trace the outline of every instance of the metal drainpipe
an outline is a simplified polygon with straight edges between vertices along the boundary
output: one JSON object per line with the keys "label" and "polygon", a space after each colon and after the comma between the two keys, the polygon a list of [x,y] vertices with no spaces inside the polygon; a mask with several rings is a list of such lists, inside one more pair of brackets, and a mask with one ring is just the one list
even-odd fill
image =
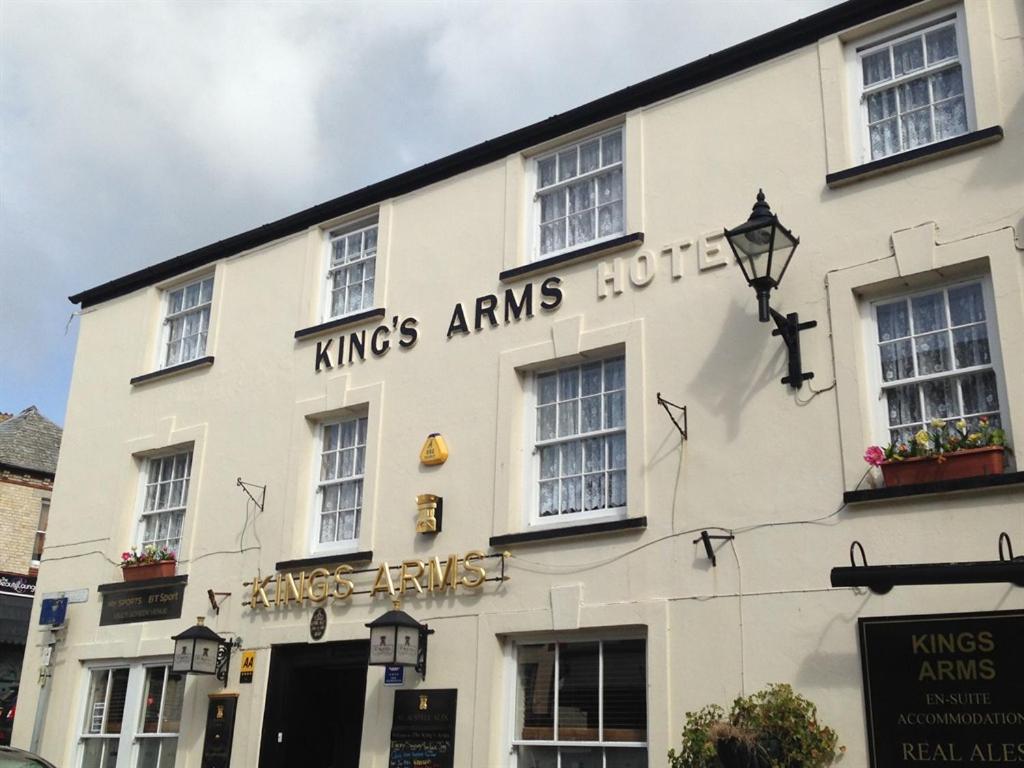
{"label": "metal drainpipe", "polygon": [[46,717],[51,686],[47,685],[48,680],[52,677],[53,657],[54,650],[57,643],[57,633],[55,629],[49,629],[49,641],[44,645],[43,656],[43,663],[40,669],[39,677],[40,691],[37,701],[35,717],[29,749],[33,753],[38,754],[44,724]]}

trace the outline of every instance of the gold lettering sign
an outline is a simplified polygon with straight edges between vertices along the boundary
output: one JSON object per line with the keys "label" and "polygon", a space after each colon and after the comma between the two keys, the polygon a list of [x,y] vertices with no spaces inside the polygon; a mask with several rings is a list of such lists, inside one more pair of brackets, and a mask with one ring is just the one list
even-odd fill
{"label": "gold lettering sign", "polygon": [[[390,599],[410,594],[423,595],[452,593],[461,590],[479,590],[487,581],[502,582],[508,579],[505,573],[505,558],[510,557],[508,552],[490,555],[478,550],[472,550],[461,556],[453,553],[442,559],[436,555],[428,560],[408,559],[394,565],[382,560],[377,566],[356,571],[350,565],[342,564],[331,570],[319,566],[308,571],[281,572],[242,583],[248,590],[249,601],[242,603],[253,609],[287,608],[292,605],[317,605],[332,601],[347,600],[356,594],[368,594],[373,599],[381,595]],[[362,588],[357,591],[355,579],[357,574],[365,574]],[[494,565],[484,565],[490,558],[499,561]]]}

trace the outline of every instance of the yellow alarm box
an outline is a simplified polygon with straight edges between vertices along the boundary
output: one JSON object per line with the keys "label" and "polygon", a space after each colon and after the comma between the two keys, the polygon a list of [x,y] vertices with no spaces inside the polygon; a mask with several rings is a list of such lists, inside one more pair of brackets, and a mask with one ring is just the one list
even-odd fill
{"label": "yellow alarm box", "polygon": [[427,439],[420,453],[420,460],[423,465],[436,465],[443,464],[447,459],[449,454],[447,446],[443,437],[438,433],[431,433]]}

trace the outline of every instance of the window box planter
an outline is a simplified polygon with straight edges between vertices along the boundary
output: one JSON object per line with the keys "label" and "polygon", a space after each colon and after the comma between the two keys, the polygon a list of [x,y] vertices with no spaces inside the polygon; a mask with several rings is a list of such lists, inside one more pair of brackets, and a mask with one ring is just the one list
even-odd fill
{"label": "window box planter", "polygon": [[176,560],[165,560],[157,562],[143,565],[127,566],[122,568],[123,577],[126,582],[142,581],[166,577],[170,577],[175,575],[176,567]]}
{"label": "window box planter", "polygon": [[886,487],[903,486],[988,475],[1003,474],[1005,462],[1005,448],[1001,446],[990,446],[981,448],[967,449],[945,454],[941,457],[917,457],[905,459],[901,461],[886,461],[880,465]]}

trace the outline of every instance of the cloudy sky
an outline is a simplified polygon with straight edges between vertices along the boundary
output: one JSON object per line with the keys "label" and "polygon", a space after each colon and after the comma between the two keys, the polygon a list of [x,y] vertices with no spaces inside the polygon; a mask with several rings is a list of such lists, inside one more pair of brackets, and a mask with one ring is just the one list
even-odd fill
{"label": "cloudy sky", "polygon": [[29,2],[0,0],[0,410],[16,412],[33,403],[58,424],[63,422],[78,327],[68,295],[283,216],[536,121],[835,4],[836,0],[677,0],[673,2],[264,2]]}

